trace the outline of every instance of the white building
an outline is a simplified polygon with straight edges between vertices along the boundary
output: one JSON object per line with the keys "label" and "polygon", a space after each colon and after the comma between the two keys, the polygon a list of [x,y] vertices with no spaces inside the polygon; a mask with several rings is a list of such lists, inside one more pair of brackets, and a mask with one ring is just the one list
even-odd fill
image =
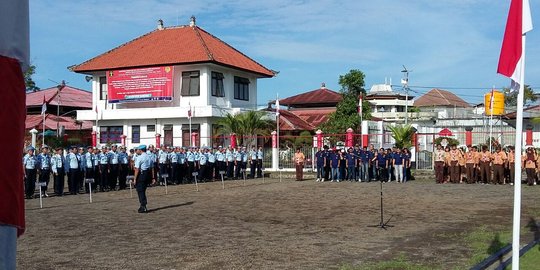
{"label": "white building", "polygon": [[[371,104],[372,113],[370,114],[374,117],[382,119],[387,122],[404,122],[406,113],[405,112],[407,107],[412,109],[414,96],[410,95],[404,95],[393,90],[391,85],[387,83],[383,84],[376,84],[372,86],[368,94],[366,95],[365,100]],[[409,114],[409,118],[417,116]]]}
{"label": "white building", "polygon": [[[192,144],[203,146],[226,143],[227,138],[216,139],[216,121],[227,113],[256,109],[257,99],[257,79],[274,77],[273,72],[240,52],[221,40],[195,25],[193,16],[190,25],[164,28],[160,19],[157,29],[78,65],[70,67],[72,71],[85,74],[92,83],[93,101],[94,110],[77,111],[77,120],[90,120],[95,122],[94,129],[97,133],[97,144],[122,143],[125,139],[125,144],[130,147],[142,144],[162,144],[176,146],[190,146],[190,130],[198,135]],[[152,79],[147,70],[155,70],[159,68],[165,76]],[[127,82],[121,80],[118,74],[134,74],[144,73],[140,76],[132,76]],[[188,116],[191,107],[191,130]]]}

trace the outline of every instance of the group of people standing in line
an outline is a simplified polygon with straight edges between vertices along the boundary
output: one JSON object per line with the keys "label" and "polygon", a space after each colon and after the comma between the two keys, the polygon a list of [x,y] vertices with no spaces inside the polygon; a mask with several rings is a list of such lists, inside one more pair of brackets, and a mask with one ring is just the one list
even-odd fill
{"label": "group of people standing in line", "polygon": [[[336,182],[344,181],[361,182],[380,181],[384,182],[395,181],[399,183],[404,183],[411,179],[410,166],[411,168],[411,152],[406,148],[400,149],[395,147],[386,149],[382,148],[377,150],[373,145],[361,147],[358,145],[352,147],[340,149],[334,148],[330,149],[326,144],[324,147],[315,153],[315,162],[317,174],[316,179],[317,182],[331,181]],[[294,158],[296,166],[297,180],[302,180],[303,158],[299,164],[299,157],[304,156],[298,148]]]}
{"label": "group of people standing in line", "polygon": [[[244,147],[239,147],[235,149],[231,147],[225,148],[221,147],[213,148],[201,147],[163,147],[159,149],[151,145],[147,147],[143,145],[128,151],[124,146],[104,146],[100,149],[93,147],[71,147],[65,153],[63,148],[56,148],[52,153],[47,145],[43,145],[38,154],[33,146],[28,147],[23,158],[25,193],[27,200],[35,197],[36,182],[40,187],[40,191],[44,197],[48,197],[48,187],[52,176],[54,180],[54,195],[59,196],[65,195],[64,188],[66,176],[69,194],[74,195],[88,192],[91,187],[93,191],[104,192],[127,189],[128,185],[134,184],[138,192],[159,181],[160,185],[169,184],[182,184],[193,183],[196,176],[199,181],[212,181],[216,179],[221,179],[222,172],[224,179],[253,178],[262,178],[263,158],[263,149],[254,147],[249,151]],[[140,212],[146,212],[146,198],[145,194],[139,194],[141,205]]]}
{"label": "group of people standing in line", "polygon": [[[436,182],[442,184],[442,183],[495,184],[503,185],[507,184],[514,185],[515,166],[516,154],[513,146],[503,147],[499,145],[492,146],[491,152],[487,145],[477,146],[468,145],[466,149],[458,148],[456,145],[446,146],[437,145],[437,149],[435,152],[434,163]],[[522,169],[525,170],[527,177],[525,182],[529,185],[537,185],[540,162],[539,156],[533,147],[527,147],[525,153],[521,156],[522,164]]]}

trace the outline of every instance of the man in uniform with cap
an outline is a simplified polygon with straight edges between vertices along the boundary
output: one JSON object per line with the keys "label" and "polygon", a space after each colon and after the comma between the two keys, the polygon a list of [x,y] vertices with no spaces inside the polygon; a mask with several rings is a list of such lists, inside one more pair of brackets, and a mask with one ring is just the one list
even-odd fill
{"label": "man in uniform with cap", "polygon": [[227,175],[226,173],[227,179],[232,179],[234,176],[234,164],[235,162],[234,151],[231,146],[229,146],[225,154],[225,160],[227,168]]}
{"label": "man in uniform with cap", "polygon": [[137,149],[138,156],[135,161],[134,168],[134,185],[137,191],[140,206],[137,213],[147,213],[147,203],[146,190],[149,183],[155,184],[155,179],[153,176],[153,163],[151,159],[146,152],[146,145],[140,145]]}
{"label": "man in uniform with cap", "polygon": [[84,183],[85,188],[85,192],[88,193],[91,184],[92,190],[95,190],[96,184],[95,173],[95,156],[93,148],[90,145],[88,148],[87,146],[87,151],[84,155],[83,169],[84,173],[84,179],[94,179],[94,183]]}
{"label": "man in uniform with cap", "polygon": [[68,188],[71,195],[75,195],[78,194],[79,189],[78,182],[80,172],[79,163],[79,158],[77,154],[77,148],[73,146],[70,150],[70,152],[66,157],[66,168],[69,173],[68,180]]}
{"label": "man in uniform with cap", "polygon": [[41,183],[45,183],[45,184],[42,188],[43,195],[48,198],[47,190],[50,179],[51,159],[50,155],[49,154],[49,148],[46,144],[41,147],[42,151],[38,156],[39,170],[39,182]]}
{"label": "man in uniform with cap", "polygon": [[108,181],[109,169],[109,160],[107,152],[108,148],[105,146],[102,147],[102,152],[98,155],[99,163],[99,168],[100,182],[99,180],[100,186],[100,191],[104,192],[104,191],[108,190],[109,185]]}
{"label": "man in uniform with cap", "polygon": [[113,192],[116,188],[118,179],[119,165],[118,155],[117,151],[117,147],[118,146],[114,145],[111,147],[111,151],[108,152],[109,164],[109,174],[108,176],[109,188]]}
{"label": "man in uniform with cap", "polygon": [[129,159],[128,155],[124,146],[120,146],[120,152],[118,153],[119,169],[119,175],[118,179],[119,185],[119,190],[125,190],[127,186],[126,184],[127,178],[127,176],[129,172]]}
{"label": "man in uniform with cap", "polygon": [[23,158],[24,175],[25,185],[25,189],[26,199],[31,199],[34,197],[35,185],[37,173],[38,159],[34,154],[35,148],[30,145],[27,149],[27,154]]}
{"label": "man in uniform with cap", "polygon": [[162,146],[158,153],[159,169],[159,181],[160,185],[164,185],[164,180],[163,176],[164,174],[168,174],[169,154],[166,147]]}
{"label": "man in uniform with cap", "polygon": [[216,152],[215,153],[216,163],[215,170],[213,174],[215,179],[221,179],[221,177],[219,173],[221,171],[225,171],[225,155],[224,150],[222,146],[219,146]]}
{"label": "man in uniform with cap", "polygon": [[65,165],[65,160],[63,154],[63,150],[61,147],[57,147],[59,148],[56,148],[56,154],[52,157],[51,161],[51,165],[54,177],[54,191],[56,196],[63,196],[65,177],[65,169],[64,171]]}

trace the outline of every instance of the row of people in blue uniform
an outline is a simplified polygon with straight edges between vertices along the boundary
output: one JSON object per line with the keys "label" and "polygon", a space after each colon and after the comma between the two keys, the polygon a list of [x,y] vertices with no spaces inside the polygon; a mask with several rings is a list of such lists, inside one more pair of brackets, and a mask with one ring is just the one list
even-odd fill
{"label": "row of people in blue uniform", "polygon": [[342,149],[330,149],[327,145],[315,153],[315,160],[317,171],[317,182],[322,181],[349,181],[368,182],[376,180],[381,181],[390,181],[395,180],[398,182],[405,182],[410,178],[411,154],[408,149],[390,148],[386,149],[382,148],[378,150],[371,145],[369,149],[366,147],[360,148],[357,144],[354,148]]}
{"label": "row of people in blue uniform", "polygon": [[160,174],[159,179],[160,183],[164,183],[163,175],[168,175],[167,181],[174,184],[193,182],[193,172],[198,172],[198,179],[202,181],[210,181],[216,179],[221,179],[220,171],[224,171],[224,178],[229,179],[243,178],[245,173],[245,177],[254,178],[258,178],[262,177],[263,162],[263,151],[262,147],[258,149],[254,147],[249,151],[244,147],[239,147],[235,149],[231,147],[225,148],[220,146],[216,148],[209,148],[205,147],[201,148],[193,147],[186,148],[176,147],[163,147],[156,151],[153,146],[149,146],[149,155],[156,160],[157,168],[156,172]]}
{"label": "row of people in blue uniform", "polygon": [[83,147],[71,147],[65,154],[63,148],[57,148],[54,152],[50,152],[48,146],[43,146],[39,154],[35,153],[37,151],[32,147],[28,147],[26,155],[23,158],[23,166],[25,170],[25,194],[28,199],[33,198],[36,180],[41,184],[41,189],[45,197],[48,196],[47,192],[51,176],[54,178],[54,193],[58,196],[64,195],[65,178],[67,177],[68,189],[70,194],[74,195],[82,192],[83,186],[88,192],[89,186],[85,184],[85,179],[95,179],[92,185],[95,189],[98,185],[100,191],[106,191],[118,189],[126,189],[126,177],[130,172],[130,153],[127,153],[125,148],[116,146],[108,147],[104,147],[100,150],[92,147],[88,147],[86,152]]}
{"label": "row of people in blue uniform", "polygon": [[[33,147],[28,147],[27,152],[23,159],[23,165],[25,169],[25,192],[28,199],[33,198],[36,180],[43,184],[41,188],[44,195],[48,196],[47,192],[51,174],[54,180],[54,193],[58,196],[62,196],[64,192],[65,177],[67,176],[68,189],[70,194],[77,194],[82,192],[83,186],[87,193],[89,188],[84,179],[94,179],[94,183],[89,183],[94,190],[99,189],[99,191],[121,190],[127,187],[127,176],[134,173],[133,167],[137,155],[134,148],[127,152],[125,147],[112,145],[112,147],[104,147],[100,150],[96,148],[71,147],[66,154],[62,148],[57,148],[54,152],[50,152],[48,146],[42,147],[39,155]],[[169,182],[178,184],[182,183],[193,182],[193,172],[199,172],[198,179],[205,180],[220,179],[220,171],[225,171],[224,177],[228,179],[244,178],[244,171],[249,178],[262,177],[263,159],[263,149],[254,147],[248,152],[244,146],[236,149],[219,147],[214,149],[192,147],[188,148],[174,147],[164,147],[157,149],[150,144],[147,154],[152,162],[152,171],[154,178],[163,183],[166,174]]]}

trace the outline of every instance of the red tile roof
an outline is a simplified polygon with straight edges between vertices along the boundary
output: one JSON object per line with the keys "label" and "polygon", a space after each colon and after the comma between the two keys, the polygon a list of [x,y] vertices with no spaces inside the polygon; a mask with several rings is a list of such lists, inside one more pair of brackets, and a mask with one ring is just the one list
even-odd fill
{"label": "red tile roof", "polygon": [[294,107],[335,107],[342,99],[342,95],[339,93],[326,88],[327,87],[323,87],[304,93],[279,100],[280,105]]}
{"label": "red tile roof", "polygon": [[[82,121],[82,126],[77,125],[74,119],[67,116],[63,116],[59,117],[55,115],[50,114],[46,114],[45,119],[45,129],[53,130],[57,130],[57,121],[60,126],[64,126],[66,130],[87,130],[92,129],[93,124],[92,121]],[[41,131],[43,127],[43,115],[27,115],[25,123],[25,128],[28,129],[36,128],[36,129]]]}
{"label": "red tile roof", "polygon": [[162,30],[155,30],[80,64],[70,67],[71,71],[82,73],[107,70],[148,66],[167,65],[202,63],[213,63],[255,73],[263,77],[274,77],[274,72],[268,69],[221,40],[197,26],[179,26],[166,28]]}
{"label": "red tile roof", "polygon": [[415,107],[432,107],[436,106],[453,107],[458,107],[467,108],[471,107],[470,104],[465,101],[453,93],[445,90],[439,89],[433,89],[421,96],[413,102]]}
{"label": "red tile roof", "polygon": [[83,109],[92,108],[92,93],[87,91],[66,85],[66,86],[61,89],[59,98],[57,98],[58,89],[57,87],[53,87],[34,92],[30,92],[26,94],[26,106],[29,107],[42,106],[44,97],[48,105],[52,105],[56,106],[60,102],[60,106],[73,107],[77,107]]}

